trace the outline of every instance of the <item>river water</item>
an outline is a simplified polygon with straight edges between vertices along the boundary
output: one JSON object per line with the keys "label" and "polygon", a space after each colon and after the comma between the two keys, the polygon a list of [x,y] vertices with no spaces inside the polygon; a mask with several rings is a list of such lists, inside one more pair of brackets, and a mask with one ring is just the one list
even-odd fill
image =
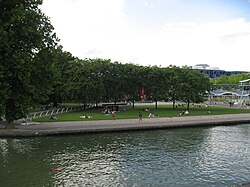
{"label": "river water", "polygon": [[[106,133],[71,136],[41,137],[37,138],[17,139],[0,139],[0,187],[16,186],[20,187],[65,186],[130,186],[146,187],[149,186],[188,186],[192,187],[199,186],[228,186],[250,182],[250,124],[242,124],[244,125],[210,127],[200,128],[188,128],[118,133]],[[54,168],[60,170],[55,172]]]}

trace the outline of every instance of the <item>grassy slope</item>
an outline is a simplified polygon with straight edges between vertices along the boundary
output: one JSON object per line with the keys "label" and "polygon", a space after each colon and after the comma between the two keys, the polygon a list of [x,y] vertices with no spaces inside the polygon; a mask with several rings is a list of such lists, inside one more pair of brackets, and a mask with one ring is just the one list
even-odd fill
{"label": "grassy slope", "polygon": [[[179,107],[174,110],[172,109],[172,105],[160,105],[159,104],[158,109],[154,109],[154,105],[146,105],[142,106],[136,106],[135,109],[130,108],[124,111],[119,111],[116,115],[116,119],[131,119],[138,118],[138,112],[145,108],[150,108],[149,112],[142,111],[143,117],[147,117],[150,112],[157,115],[161,117],[169,117],[178,116],[180,112],[184,111],[186,107]],[[105,115],[101,113],[102,109],[91,109],[89,110],[74,112],[66,113],[57,115],[57,120],[50,120],[49,117],[40,118],[38,119],[34,119],[34,121],[41,122],[62,121],[76,121],[97,120],[108,120],[112,119],[112,115]],[[210,106],[207,108],[204,106],[200,107],[196,106],[197,107],[190,107],[189,114],[190,116],[203,115],[209,115],[207,112],[209,110],[211,111],[210,115],[214,115],[229,114],[250,113],[250,110],[244,109],[233,108],[229,108]],[[83,115],[86,115],[93,116],[93,118],[87,119],[82,119],[79,117]]]}

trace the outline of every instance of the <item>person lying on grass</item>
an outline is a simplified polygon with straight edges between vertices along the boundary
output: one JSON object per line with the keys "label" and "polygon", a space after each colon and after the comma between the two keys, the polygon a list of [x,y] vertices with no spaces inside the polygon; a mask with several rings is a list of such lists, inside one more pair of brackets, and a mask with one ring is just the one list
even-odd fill
{"label": "person lying on grass", "polygon": [[56,120],[58,118],[54,115],[51,115],[49,118],[49,119]]}
{"label": "person lying on grass", "polygon": [[83,115],[84,116],[80,116],[80,118],[93,118],[93,116]]}
{"label": "person lying on grass", "polygon": [[155,114],[149,113],[148,117],[151,118],[159,117],[159,116]]}

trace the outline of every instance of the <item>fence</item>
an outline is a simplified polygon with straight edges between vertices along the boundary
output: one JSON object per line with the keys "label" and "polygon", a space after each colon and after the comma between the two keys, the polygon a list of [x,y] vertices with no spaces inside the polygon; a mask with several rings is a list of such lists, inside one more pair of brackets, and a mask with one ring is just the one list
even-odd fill
{"label": "fence", "polygon": [[[43,117],[55,115],[68,112],[77,111],[84,109],[84,107],[82,106],[76,106],[78,107],[73,107],[57,108],[55,109],[42,111],[36,112],[31,113],[27,115],[26,120],[26,121],[29,120],[27,121],[32,121],[32,119],[35,119]],[[93,105],[89,105],[85,106],[85,109],[93,108],[95,106]]]}

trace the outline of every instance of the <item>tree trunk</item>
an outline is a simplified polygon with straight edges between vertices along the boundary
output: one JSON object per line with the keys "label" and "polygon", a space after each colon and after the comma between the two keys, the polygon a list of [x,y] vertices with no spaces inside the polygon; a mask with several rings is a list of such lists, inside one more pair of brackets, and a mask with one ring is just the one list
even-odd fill
{"label": "tree trunk", "polygon": [[175,94],[173,92],[172,96],[173,102],[173,111],[175,108]]}
{"label": "tree trunk", "polygon": [[133,101],[132,104],[134,110],[135,104],[134,99],[133,97]]}
{"label": "tree trunk", "polygon": [[173,106],[172,104],[173,107],[173,111],[175,108],[175,100],[173,100]]}
{"label": "tree trunk", "polygon": [[190,102],[191,101],[188,101],[187,106],[187,110],[189,110]]}
{"label": "tree trunk", "polygon": [[53,107],[57,107],[56,108],[58,107],[58,102],[55,98],[53,101]]}
{"label": "tree trunk", "polygon": [[84,101],[84,111],[86,108],[86,101]]}
{"label": "tree trunk", "polygon": [[155,109],[157,109],[158,108],[157,101],[156,99],[155,101]]}
{"label": "tree trunk", "polygon": [[15,129],[16,128],[13,123],[14,122],[7,122],[5,126],[5,129]]}
{"label": "tree trunk", "polygon": [[114,102],[115,108],[117,104],[117,98],[115,94],[115,98]]}

